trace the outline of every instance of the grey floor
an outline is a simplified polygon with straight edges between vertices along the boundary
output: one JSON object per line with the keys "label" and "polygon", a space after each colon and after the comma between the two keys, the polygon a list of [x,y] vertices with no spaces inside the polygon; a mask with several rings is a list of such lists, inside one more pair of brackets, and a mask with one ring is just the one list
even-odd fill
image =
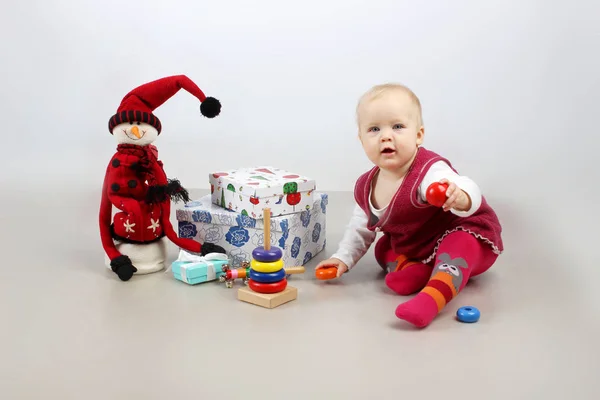
{"label": "grey floor", "polygon": [[[215,282],[191,287],[164,273],[137,277],[124,284],[104,267],[97,225],[99,193],[82,189],[65,196],[63,189],[36,194],[17,192],[1,199],[3,263],[0,273],[0,399],[367,399],[367,395],[380,399],[418,398],[433,399],[599,399],[599,301],[588,279],[573,279],[568,261],[553,256],[561,238],[531,242],[522,222],[501,204],[497,207],[503,218],[507,251],[489,273],[472,282],[426,330],[415,330],[395,318],[394,308],[407,299],[392,294],[384,285],[383,277],[369,253],[352,273],[335,283],[322,283],[312,277],[315,264],[334,251],[352,207],[351,193],[330,193],[327,227],[328,249],[307,265],[305,276],[293,276],[290,283],[299,289],[299,299],[271,311],[237,301],[235,291]],[[480,308],[483,318],[476,324],[462,324],[453,319],[457,308],[469,304]],[[178,253],[172,247],[171,260]],[[205,192],[192,191],[195,197]]]}

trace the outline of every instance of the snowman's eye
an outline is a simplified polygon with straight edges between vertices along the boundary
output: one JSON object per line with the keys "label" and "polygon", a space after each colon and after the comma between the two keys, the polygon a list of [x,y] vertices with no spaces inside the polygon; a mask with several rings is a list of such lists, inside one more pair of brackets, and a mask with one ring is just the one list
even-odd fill
{"label": "snowman's eye", "polygon": [[137,124],[138,125],[142,124],[138,121]]}

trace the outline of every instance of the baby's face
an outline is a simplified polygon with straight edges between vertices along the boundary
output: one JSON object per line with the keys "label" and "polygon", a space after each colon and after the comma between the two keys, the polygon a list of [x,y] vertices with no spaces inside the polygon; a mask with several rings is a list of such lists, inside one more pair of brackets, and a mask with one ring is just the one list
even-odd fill
{"label": "baby's face", "polygon": [[408,165],[413,159],[419,145],[423,142],[424,130],[420,122],[418,108],[407,94],[401,91],[390,91],[375,99],[371,100],[360,106],[358,112],[359,134],[360,139],[367,156],[376,166],[389,171],[399,171]]}

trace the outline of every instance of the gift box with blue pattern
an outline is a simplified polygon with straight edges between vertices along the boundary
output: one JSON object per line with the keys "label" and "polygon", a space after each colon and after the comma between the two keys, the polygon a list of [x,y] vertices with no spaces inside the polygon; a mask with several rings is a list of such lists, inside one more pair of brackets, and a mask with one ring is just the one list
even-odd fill
{"label": "gift box with blue pattern", "polygon": [[[263,218],[256,219],[218,206],[212,203],[211,195],[207,195],[198,200],[189,202],[183,207],[176,210],[178,225],[179,236],[185,238],[192,238],[201,242],[207,241],[222,246],[227,252],[233,267],[239,267],[243,261],[250,262],[252,252],[256,247],[264,245],[263,234]],[[325,248],[326,244],[326,212],[328,201],[328,194],[321,192],[314,192],[313,207],[309,210],[271,218],[271,244],[282,249],[284,265],[289,267],[304,265]]]}

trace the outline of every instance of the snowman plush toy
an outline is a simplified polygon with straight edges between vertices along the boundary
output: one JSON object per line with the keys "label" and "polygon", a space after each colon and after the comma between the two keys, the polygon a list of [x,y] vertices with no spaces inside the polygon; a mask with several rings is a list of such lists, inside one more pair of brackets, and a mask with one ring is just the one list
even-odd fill
{"label": "snowman plush toy", "polygon": [[[164,269],[167,252],[167,239],[188,252],[204,255],[211,253],[226,253],[222,247],[209,243],[201,243],[192,239],[178,237],[170,222],[171,201],[189,201],[188,193],[176,179],[167,179],[162,162],[158,158],[157,148],[152,144],[160,134],[162,129],[161,120],[152,112],[182,88],[200,100],[200,111],[205,117],[213,118],[220,114],[221,104],[216,98],[208,97],[185,75],[177,75],[150,82],[136,88],[124,97],[116,113],[109,119],[108,128],[118,143],[116,152],[108,163],[103,184],[99,217],[101,240],[106,255],[105,264],[123,281],[127,281],[135,274],[150,274]],[[118,210],[113,217],[113,207]]]}

